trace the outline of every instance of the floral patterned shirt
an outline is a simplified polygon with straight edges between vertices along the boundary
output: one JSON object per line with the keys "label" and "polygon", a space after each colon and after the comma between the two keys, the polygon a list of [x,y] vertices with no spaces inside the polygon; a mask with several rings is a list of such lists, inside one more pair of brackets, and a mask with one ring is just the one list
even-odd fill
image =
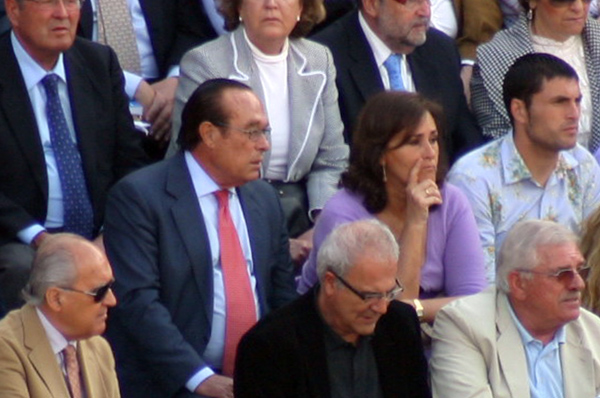
{"label": "floral patterned shirt", "polygon": [[496,267],[495,254],[500,247],[507,233],[516,222],[527,219],[540,219],[556,221],[568,227],[575,232],[579,233],[581,222],[600,204],[600,168],[594,157],[583,147],[578,144],[575,148],[561,152],[556,168],[544,187],[535,181],[514,144],[512,132],[466,155],[453,166],[448,175],[448,181],[462,190],[471,203],[479,230],[485,256],[486,275],[489,283],[494,283]]}

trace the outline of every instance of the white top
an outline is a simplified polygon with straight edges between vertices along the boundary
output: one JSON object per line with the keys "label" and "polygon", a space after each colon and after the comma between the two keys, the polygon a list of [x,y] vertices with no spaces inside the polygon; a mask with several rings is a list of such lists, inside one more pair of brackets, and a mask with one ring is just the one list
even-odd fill
{"label": "white top", "polygon": [[[375,59],[385,90],[390,90],[390,84],[387,70],[383,64],[392,53],[392,52],[387,46],[371,29],[364,18],[361,11],[359,14],[359,22],[362,29],[368,42]],[[416,92],[411,72],[405,54],[402,54],[402,58],[400,63],[402,75],[403,85],[408,92]]]}
{"label": "white top", "polygon": [[430,25],[446,34],[452,38],[456,38],[458,27],[453,4],[451,0],[431,0],[431,14]]}
{"label": "white top", "polygon": [[16,59],[20,68],[33,110],[43,151],[48,181],[48,198],[46,219],[43,226],[36,224],[19,231],[17,235],[23,243],[30,244],[35,236],[46,228],[55,228],[62,227],[64,223],[64,211],[63,196],[54,149],[51,142],[46,109],[46,93],[41,80],[49,74],[55,74],[59,76],[58,87],[59,96],[71,138],[75,143],[76,137],[73,123],[73,119],[66,81],[66,74],[64,66],[62,52],[59,56],[55,67],[49,71],[44,70],[26,51],[12,30],[11,35],[11,41]]}
{"label": "white top", "polygon": [[[213,369],[222,368],[222,358],[225,344],[226,304],[225,290],[220,259],[220,246],[218,228],[218,203],[214,193],[221,189],[211,177],[193,157],[190,153],[185,152],[185,161],[191,177],[195,193],[199,202],[210,245],[213,275],[213,309],[210,338],[202,357],[212,368],[206,367],[202,368],[187,381],[186,386],[192,393],[203,381],[214,374]],[[254,295],[257,320],[261,316],[256,288],[256,278],[254,274],[252,255],[247,226],[239,198],[235,189],[230,189],[229,204],[230,213],[238,235],[243,253],[246,260],[250,283]]]}
{"label": "white top", "polygon": [[289,42],[286,38],[281,54],[269,55],[264,53],[250,42],[244,29],[244,36],[251,50],[253,58],[258,68],[261,83],[264,94],[266,111],[272,131],[271,136],[271,152],[269,164],[267,165],[264,177],[270,179],[284,181],[287,175],[289,146],[291,130],[289,87],[287,80],[288,70],[287,61]]}
{"label": "white top", "polygon": [[592,101],[589,81],[585,61],[583,42],[580,35],[574,36],[563,42],[556,41],[552,39],[532,34],[532,41],[534,52],[549,53],[565,61],[575,69],[579,78],[579,84],[582,96],[581,109],[581,113],[579,121],[579,127],[578,142],[582,145],[587,148],[591,138],[592,120]]}

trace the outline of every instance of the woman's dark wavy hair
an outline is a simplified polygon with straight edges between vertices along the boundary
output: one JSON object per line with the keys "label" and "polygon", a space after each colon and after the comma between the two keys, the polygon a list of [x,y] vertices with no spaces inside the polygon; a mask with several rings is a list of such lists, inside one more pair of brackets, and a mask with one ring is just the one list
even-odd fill
{"label": "woman's dark wavy hair", "polygon": [[441,106],[436,103],[426,99],[418,93],[411,93],[395,91],[386,91],[375,95],[369,99],[361,111],[353,137],[349,169],[341,176],[341,186],[364,196],[364,205],[370,213],[379,213],[387,203],[387,194],[383,178],[383,170],[380,161],[387,149],[389,142],[398,135],[402,135],[401,142],[394,149],[405,144],[418,126],[427,112],[431,114],[437,127],[438,133],[439,156],[436,181],[441,186],[447,170],[444,149],[444,135],[442,129],[444,125],[444,118]]}
{"label": "woman's dark wavy hair", "polygon": [[[323,0],[297,0],[301,2],[302,10],[300,20],[290,34],[290,37],[295,38],[302,37],[308,34],[314,26],[325,19],[326,13]],[[220,0],[219,12],[223,15],[225,22],[225,29],[229,31],[234,31],[240,24],[239,15],[239,10],[244,0]]]}

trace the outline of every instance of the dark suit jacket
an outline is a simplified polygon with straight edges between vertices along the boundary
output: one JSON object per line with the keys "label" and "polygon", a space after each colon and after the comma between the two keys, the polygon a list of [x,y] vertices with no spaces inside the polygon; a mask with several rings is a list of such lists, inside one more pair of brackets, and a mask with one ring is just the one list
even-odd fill
{"label": "dark suit jacket", "polygon": [[[75,130],[94,213],[96,231],[102,226],[107,191],[114,182],[146,161],[141,147],[141,137],[134,129],[123,87],[123,77],[115,54],[110,48],[77,38],[72,47],[63,54]],[[0,129],[0,244],[16,239],[16,233],[26,227],[45,221],[47,212],[48,186],[46,166],[41,142],[31,103],[10,40],[10,35],[0,36]]]}
{"label": "dark suit jacket", "polygon": [[[417,48],[407,57],[417,91],[426,97],[439,103],[443,106],[446,119],[446,151],[452,161],[461,154],[483,143],[483,138],[467,106],[460,76],[460,58],[452,39],[433,28],[428,30],[426,42]],[[383,90],[383,84],[373,54],[358,20],[358,10],[344,17],[312,38],[328,46],[332,52],[337,71],[336,81],[339,93],[340,112],[345,126],[345,136],[347,141],[351,146],[351,134],[354,129],[358,114],[369,97]]]}
{"label": "dark suit jacket", "polygon": [[[272,313],[262,320],[244,336],[238,347],[234,385],[236,398],[330,398],[330,389],[324,339],[325,325],[316,307],[315,296],[317,288],[313,288],[293,303]],[[423,352],[419,324],[415,312],[409,305],[395,301],[390,304],[386,314],[380,318],[373,336],[372,342],[380,383],[384,398],[424,398],[431,397],[427,383],[427,364]]]}
{"label": "dark suit jacket", "polygon": [[[173,157],[135,173],[122,180],[111,192],[107,206],[107,221],[105,227],[105,244],[116,278],[115,290],[119,303],[111,314],[108,332],[118,363],[117,368],[124,397],[193,397],[184,386],[190,377],[205,365],[202,356],[210,337],[213,308],[213,272],[210,246],[201,211],[183,155],[179,153]],[[251,245],[261,315],[279,307],[295,298],[295,294],[285,221],[276,193],[265,181],[254,181],[238,188]]]}
{"label": "dark suit jacket", "polygon": [[0,35],[9,31],[10,27],[10,20],[9,22],[8,17],[6,14],[4,1],[0,1]]}
{"label": "dark suit jacket", "polygon": [[[153,51],[159,70],[161,78],[165,78],[170,67],[179,64],[181,58],[188,50],[217,37],[217,35],[204,11],[200,0],[139,0],[148,30]],[[90,2],[95,0],[86,0],[83,4],[78,34],[89,39],[92,39],[93,23],[92,10]]]}

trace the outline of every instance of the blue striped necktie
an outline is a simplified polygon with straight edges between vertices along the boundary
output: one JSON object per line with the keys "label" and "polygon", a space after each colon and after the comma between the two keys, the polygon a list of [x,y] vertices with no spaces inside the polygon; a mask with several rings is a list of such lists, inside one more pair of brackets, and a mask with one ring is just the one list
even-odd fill
{"label": "blue striped necktie", "polygon": [[402,54],[391,54],[386,60],[383,65],[386,69],[388,73],[390,84],[391,90],[402,91],[406,91],[403,81],[401,68],[401,64]]}

